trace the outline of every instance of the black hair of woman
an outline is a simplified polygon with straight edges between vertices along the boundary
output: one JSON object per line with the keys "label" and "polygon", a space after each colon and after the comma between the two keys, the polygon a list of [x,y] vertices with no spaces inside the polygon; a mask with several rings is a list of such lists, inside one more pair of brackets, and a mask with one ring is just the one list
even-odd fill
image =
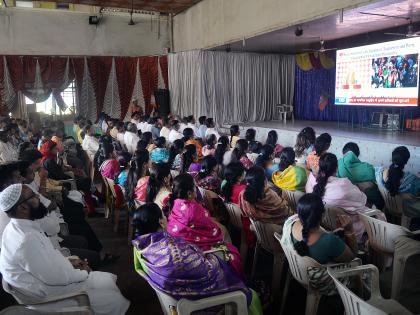
{"label": "black hair of woman", "polygon": [[278,135],[276,131],[274,130],[270,130],[268,133],[267,137],[266,144],[270,145],[274,147],[277,145],[278,137]]}
{"label": "black hair of woman", "polygon": [[174,205],[175,200],[178,199],[189,199],[190,195],[195,193],[195,185],[193,177],[189,174],[188,173],[184,173],[177,176],[173,179],[172,186],[172,192],[170,195],[167,205],[167,206],[170,212],[171,211]]}
{"label": "black hair of woman", "polygon": [[198,179],[202,179],[206,177],[211,175],[217,166],[218,165],[217,161],[215,157],[211,155],[203,157],[203,158],[201,162],[201,169],[199,173],[197,175]]}
{"label": "black hair of woman", "polygon": [[200,125],[204,125],[205,123],[207,118],[205,117],[207,116],[200,116],[199,119],[199,123]]}
{"label": "black hair of woman", "polygon": [[147,144],[151,144],[153,140],[153,137],[151,132],[144,132],[141,137],[141,140],[143,140],[147,142]]}
{"label": "black hair of woman", "polygon": [[238,136],[240,135],[239,126],[237,125],[232,125],[230,128],[230,142],[229,140],[230,145],[232,144],[232,140],[234,136]]}
{"label": "black hair of woman", "polygon": [[250,204],[255,205],[260,199],[264,198],[265,194],[266,182],[265,171],[262,167],[254,166],[247,171],[245,178],[246,186],[244,193],[244,199],[250,203]]}
{"label": "black hair of woman", "polygon": [[138,151],[136,156],[130,161],[130,167],[127,175],[127,179],[125,183],[125,191],[127,200],[131,200],[134,199],[134,194],[137,183],[140,178],[145,175],[146,166],[149,161],[149,151]]}
{"label": "black hair of woman", "polygon": [[328,150],[331,144],[332,139],[330,135],[328,133],[324,133],[322,134],[316,138],[314,146],[314,149],[317,156],[320,156]]}
{"label": "black hair of woman", "polygon": [[388,173],[388,178],[385,184],[386,189],[387,189],[392,197],[398,194],[399,189],[401,181],[404,175],[404,168],[410,158],[410,153],[406,146],[399,146],[393,150],[392,155],[392,163],[389,168]]}
{"label": "black hair of woman", "polygon": [[224,198],[225,202],[231,202],[232,191],[233,187],[245,173],[245,169],[242,163],[238,162],[231,162],[225,167],[224,172],[223,180],[221,188],[221,196]]}
{"label": "black hair of woman", "polygon": [[319,228],[322,218],[323,214],[325,211],[324,205],[322,199],[319,195],[312,193],[308,193],[301,197],[297,205],[297,211],[300,222],[302,226],[302,240],[294,244],[294,247],[297,253],[301,256],[309,256],[309,249],[307,243],[310,231],[310,230],[314,229]]}
{"label": "black hair of woman", "polygon": [[266,168],[267,163],[273,161],[274,147],[268,144],[264,144],[266,145],[263,145],[260,151],[259,155],[256,160],[255,165],[264,168]]}
{"label": "black hair of woman", "polygon": [[324,196],[327,183],[328,183],[328,178],[335,175],[337,171],[338,166],[338,162],[337,158],[334,154],[330,153],[324,153],[319,160],[319,170],[316,179],[317,184],[313,187],[313,193],[314,193],[322,198]]}
{"label": "black hair of woman", "polygon": [[216,145],[215,157],[217,161],[218,164],[222,165],[223,163],[224,154],[228,151],[229,147],[229,140],[227,136],[221,136],[218,140],[217,147]]}
{"label": "black hair of woman", "polygon": [[213,118],[207,118],[205,123],[207,128],[214,128],[215,125],[214,122]]}
{"label": "black hair of woman", "polygon": [[138,141],[136,147],[136,151],[142,151],[146,150],[149,143],[145,140],[142,139]]}
{"label": "black hair of woman", "polygon": [[209,134],[206,138],[206,144],[209,148],[210,149],[214,149],[217,142],[217,138],[215,134]]}
{"label": "black hair of woman", "polygon": [[241,157],[245,156],[248,150],[248,141],[244,139],[238,139],[238,141],[237,141],[234,149],[232,152],[232,162],[237,162],[239,161]]}
{"label": "black hair of woman", "polygon": [[346,143],[342,150],[343,155],[350,151],[354,153],[357,157],[360,155],[360,151],[359,147],[356,143],[352,142],[347,142],[349,143]]}
{"label": "black hair of woman", "polygon": [[290,166],[295,164],[295,158],[296,158],[294,149],[291,147],[287,147],[283,149],[280,156],[279,169],[280,171],[284,171],[286,169]]}
{"label": "black hair of woman", "polygon": [[166,178],[171,175],[170,170],[170,165],[167,163],[159,163],[157,164],[153,163],[151,168],[150,169],[150,173],[146,194],[146,202],[153,202],[159,192],[159,191],[164,184],[165,178]]}
{"label": "black hair of woman", "polygon": [[255,141],[256,134],[256,130],[252,128],[250,128],[246,130],[245,138],[248,142],[253,141]]}
{"label": "black hair of woman", "polygon": [[166,142],[166,138],[164,137],[158,137],[154,140],[154,144],[155,144],[157,148],[165,148]]}
{"label": "black hair of woman", "polygon": [[134,211],[132,225],[133,225],[134,235],[135,238],[141,235],[144,235],[152,233],[157,232],[161,226],[160,221],[163,217],[161,209],[154,203],[150,202],[141,206]]}
{"label": "black hair of woman", "polygon": [[262,146],[261,142],[257,141],[252,141],[250,142],[249,143],[249,151],[253,153],[259,154],[261,150]]}
{"label": "black hair of woman", "polygon": [[191,145],[187,145],[184,147],[185,151],[182,155],[182,160],[181,173],[185,173],[189,171],[188,170],[191,164],[193,163],[197,156],[196,147],[194,144],[189,144]]}
{"label": "black hair of woman", "polygon": [[176,156],[177,155],[182,153],[184,149],[184,142],[182,139],[178,139],[174,141],[169,150],[169,162],[171,166]]}
{"label": "black hair of woman", "polygon": [[299,133],[296,140],[295,149],[296,156],[301,157],[305,150],[315,143],[315,138],[316,138],[314,129],[311,127],[304,127]]}

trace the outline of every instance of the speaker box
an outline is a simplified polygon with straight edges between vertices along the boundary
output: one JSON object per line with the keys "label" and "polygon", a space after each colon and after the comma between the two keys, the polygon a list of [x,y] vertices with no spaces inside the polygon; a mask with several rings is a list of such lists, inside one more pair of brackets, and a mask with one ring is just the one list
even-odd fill
{"label": "speaker box", "polygon": [[165,89],[158,89],[154,91],[155,101],[160,115],[163,116],[167,116],[170,112],[170,101],[169,90]]}

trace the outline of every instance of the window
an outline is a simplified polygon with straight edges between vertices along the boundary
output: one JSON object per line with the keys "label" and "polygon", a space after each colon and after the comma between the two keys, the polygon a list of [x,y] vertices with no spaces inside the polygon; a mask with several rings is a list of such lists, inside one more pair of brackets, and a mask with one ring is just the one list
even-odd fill
{"label": "window", "polygon": [[[61,111],[57,105],[56,107],[56,102],[51,93],[50,97],[46,101],[37,103],[35,104],[35,108],[36,112],[43,113],[50,115],[68,115],[75,112],[76,104],[76,94],[75,81],[72,81],[68,87],[61,93],[61,95],[67,107],[65,111]],[[33,106],[34,102],[26,96],[25,99],[25,104]]]}

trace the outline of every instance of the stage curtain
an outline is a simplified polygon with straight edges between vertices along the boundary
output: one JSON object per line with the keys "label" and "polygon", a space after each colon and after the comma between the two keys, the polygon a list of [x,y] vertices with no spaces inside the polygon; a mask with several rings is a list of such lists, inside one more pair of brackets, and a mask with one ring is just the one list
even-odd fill
{"label": "stage curtain", "polygon": [[192,51],[169,55],[168,63],[169,83],[171,94],[171,111],[180,115],[193,114],[197,117],[203,115],[215,118],[219,124],[236,122],[270,120],[274,118],[275,104],[293,104],[295,60],[294,56],[290,56],[244,53],[231,53],[211,51]]}
{"label": "stage curtain", "polygon": [[[304,71],[296,64],[296,74],[295,87],[294,104],[295,118],[303,120],[336,121],[367,125],[370,122],[373,112],[381,112],[383,108],[363,106],[346,106],[334,105],[335,95],[335,68]],[[403,108],[387,108],[388,112],[400,113],[402,119],[420,116],[420,110],[418,107],[414,108],[401,107]],[[328,104],[322,112],[319,108],[319,102],[321,94],[327,94],[329,99]]]}
{"label": "stage curtain", "polygon": [[137,59],[128,57],[115,57],[116,73],[118,84],[119,93],[121,106],[121,120],[125,117],[133,94],[133,90],[136,78],[136,73]]}
{"label": "stage curtain", "polygon": [[151,105],[151,96],[157,88],[158,84],[158,68],[157,64],[158,58],[157,56],[149,56],[145,57],[139,57],[139,64],[140,74],[142,86],[145,105],[145,113],[149,115],[153,109]]}
{"label": "stage curtain", "polygon": [[165,87],[167,90],[169,86],[168,81],[168,60],[167,55],[166,55],[159,57],[159,62],[162,74],[163,79],[165,84]]}
{"label": "stage curtain", "polygon": [[87,59],[89,71],[95,93],[96,99],[97,109],[96,107],[97,116],[98,118],[103,107],[104,99],[112,64],[112,57],[91,57]]}
{"label": "stage curtain", "polygon": [[3,57],[0,56],[0,115],[4,115],[7,111],[6,109],[6,105],[3,100],[5,98],[3,97],[4,91],[4,61]]}

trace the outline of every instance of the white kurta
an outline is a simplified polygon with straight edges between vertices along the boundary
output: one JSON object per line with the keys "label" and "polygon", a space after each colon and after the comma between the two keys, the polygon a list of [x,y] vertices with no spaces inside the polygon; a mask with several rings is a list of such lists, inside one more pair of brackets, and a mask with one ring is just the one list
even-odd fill
{"label": "white kurta", "polygon": [[74,269],[70,262],[58,250],[54,249],[51,243],[42,230],[38,222],[28,220],[12,219],[4,231],[0,256],[0,270],[6,282],[19,292],[33,299],[51,297],[75,292],[86,291],[89,297],[94,314],[111,315],[125,314],[129,306],[129,301],[122,296],[115,282],[116,276],[108,273],[96,272],[89,273],[82,270]]}
{"label": "white kurta", "polygon": [[200,125],[198,129],[198,137],[199,137],[203,139],[203,141],[205,140],[205,136],[207,128],[206,125]]}
{"label": "white kurta", "polygon": [[169,141],[168,138],[169,140],[170,129],[164,126],[163,126],[160,132],[160,136],[165,138],[168,142]]}
{"label": "white kurta", "polygon": [[99,147],[99,141],[94,137],[89,135],[85,135],[85,138],[83,139],[82,146],[83,150],[86,151],[89,156],[94,156],[97,151],[98,151]]}
{"label": "white kurta", "polygon": [[124,135],[124,142],[127,148],[128,152],[131,152],[129,153],[134,154],[135,150],[136,150],[138,141],[140,140],[138,136],[135,134],[131,132],[127,131]]}
{"label": "white kurta", "polygon": [[188,123],[187,126],[187,128],[191,128],[193,130],[195,138],[196,137],[201,137],[198,132],[198,130],[196,126],[192,123]]}
{"label": "white kurta", "polygon": [[173,129],[172,129],[169,134],[168,138],[168,142],[171,143],[172,143],[176,140],[184,138],[183,137],[183,135],[179,132]]}
{"label": "white kurta", "polygon": [[209,135],[213,134],[217,137],[215,138],[218,139],[220,138],[220,135],[215,128],[207,128],[205,132],[205,137],[206,139]]}

